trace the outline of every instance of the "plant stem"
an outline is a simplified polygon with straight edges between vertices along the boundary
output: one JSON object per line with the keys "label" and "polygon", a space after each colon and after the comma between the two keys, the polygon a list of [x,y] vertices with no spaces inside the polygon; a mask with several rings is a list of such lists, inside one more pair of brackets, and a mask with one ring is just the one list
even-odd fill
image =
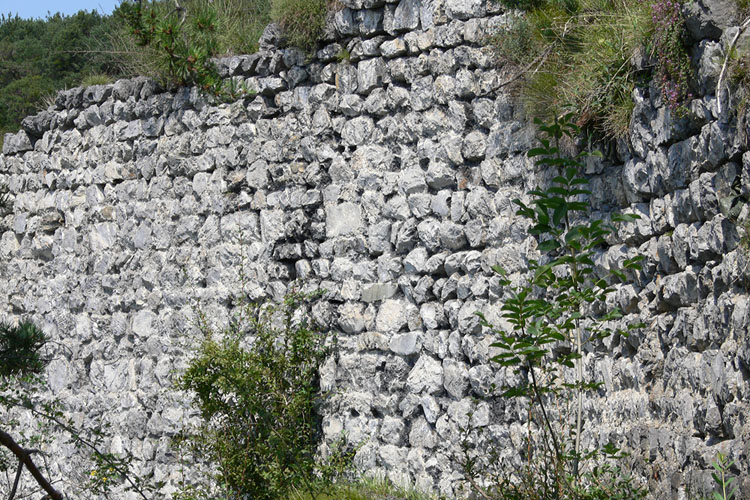
{"label": "plant stem", "polygon": [[555,451],[556,458],[559,460],[561,456],[559,445],[554,431],[548,418],[544,404],[542,400],[533,366],[529,360],[528,367],[532,377],[532,383],[534,388],[534,392],[541,409],[544,421],[550,433]]}

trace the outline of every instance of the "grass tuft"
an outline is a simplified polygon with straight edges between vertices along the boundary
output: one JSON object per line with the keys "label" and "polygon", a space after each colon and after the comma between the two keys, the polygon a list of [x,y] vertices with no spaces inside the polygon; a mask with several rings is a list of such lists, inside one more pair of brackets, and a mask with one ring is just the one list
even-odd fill
{"label": "grass tuft", "polygon": [[330,0],[272,0],[271,16],[284,30],[290,45],[306,50],[312,50],[323,34],[328,9],[334,5]]}
{"label": "grass tuft", "polygon": [[[92,74],[87,76],[82,79],[80,85],[85,87],[97,85],[105,85],[113,82],[113,79],[109,75],[103,74]],[[44,101],[44,98],[41,99]]]}
{"label": "grass tuft", "polygon": [[491,41],[499,57],[517,73],[524,73],[524,77],[517,80],[516,89],[529,115],[549,120],[564,112],[575,111],[578,126],[588,126],[608,137],[619,137],[627,133],[632,105],[632,91],[640,76],[633,68],[630,61],[634,53],[647,42],[651,33],[650,9],[648,3],[619,0],[556,0],[543,3],[529,2],[527,6],[535,6],[527,13],[514,19],[506,30],[495,34]]}

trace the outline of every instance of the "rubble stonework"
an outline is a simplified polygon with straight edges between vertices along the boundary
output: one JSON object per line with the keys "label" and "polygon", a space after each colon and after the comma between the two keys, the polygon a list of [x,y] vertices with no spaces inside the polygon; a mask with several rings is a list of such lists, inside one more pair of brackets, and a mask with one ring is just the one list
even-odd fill
{"label": "rubble stonework", "polygon": [[[0,219],[0,318],[32,317],[59,346],[47,372],[51,390],[70,405],[76,418],[103,416],[113,423],[114,446],[130,450],[173,487],[181,477],[168,440],[191,418],[188,402],[172,386],[199,334],[193,326],[197,304],[217,327],[227,323],[233,298],[242,290],[255,300],[278,299],[293,287],[328,290],[324,301],[312,311],[316,320],[338,334],[339,352],[321,368],[323,387],[330,391],[322,430],[328,443],[342,436],[359,445],[358,467],[453,495],[460,484],[461,427],[484,428],[479,447],[495,442],[502,458],[512,463],[525,436],[523,408],[515,402],[481,397],[513,375],[490,364],[492,337],[480,327],[477,310],[496,322],[504,291],[490,267],[500,264],[517,280],[537,248],[513,205],[545,177],[524,154],[535,142],[535,131],[502,84],[509,76],[483,44],[484,35],[508,22],[499,3],[482,0],[348,0],[330,20],[327,41],[311,59],[295,49],[275,46],[283,39],[271,28],[258,54],[219,60],[221,71],[257,92],[256,96],[228,104],[213,104],[194,88],[167,92],[145,77],[60,92],[54,106],[24,121],[22,131],[6,136],[0,163],[0,183],[6,183],[14,200],[12,212]],[[628,338],[612,337],[584,354],[588,376],[603,381],[603,388],[585,399],[586,444],[612,442],[623,447],[654,498],[683,498],[687,487],[696,492],[710,484],[711,462],[720,450],[738,463],[741,493],[750,495],[750,339],[750,260],[740,247],[737,227],[722,208],[738,187],[746,195],[750,184],[750,156],[731,117],[718,115],[715,94],[722,29],[712,16],[711,1],[695,7],[690,25],[702,96],[690,102],[690,117],[677,119],[663,106],[657,88],[637,88],[630,134],[607,159],[589,163],[594,209],[604,217],[615,211],[634,212],[642,218],[626,226],[596,260],[601,272],[638,253],[646,258],[642,269],[609,300],[625,312],[622,323],[646,323]],[[62,445],[51,453],[56,475],[71,477],[81,473],[67,458],[75,451]]]}

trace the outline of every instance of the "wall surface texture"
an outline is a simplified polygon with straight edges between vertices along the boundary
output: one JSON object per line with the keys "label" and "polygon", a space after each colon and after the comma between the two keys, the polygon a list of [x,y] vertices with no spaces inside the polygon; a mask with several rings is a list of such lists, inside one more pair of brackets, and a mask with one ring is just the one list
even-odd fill
{"label": "wall surface texture", "polygon": [[[173,391],[173,380],[199,336],[193,325],[197,303],[218,327],[229,320],[231,300],[242,290],[256,300],[281,297],[293,287],[327,289],[326,300],[314,310],[315,318],[339,335],[340,351],[322,367],[323,385],[330,391],[323,431],[330,442],[345,432],[350,442],[360,444],[359,467],[453,495],[460,484],[460,428],[485,429],[471,438],[484,451],[494,442],[502,463],[514,463],[526,434],[522,404],[486,396],[492,383],[501,387],[511,374],[489,364],[494,339],[479,326],[476,310],[496,320],[504,290],[490,268],[499,263],[517,280],[537,248],[512,204],[545,177],[524,154],[535,144],[535,131],[502,85],[510,76],[483,45],[485,35],[508,23],[500,5],[482,0],[348,0],[329,25],[328,40],[311,60],[295,49],[278,48],[278,33],[267,29],[259,54],[221,60],[221,70],[259,92],[255,97],[228,104],[211,104],[193,88],[166,93],[150,80],[137,79],[61,92],[54,106],[26,120],[20,133],[7,135],[0,162],[0,181],[10,188],[13,210],[0,219],[0,318],[32,317],[56,343],[56,355],[48,369],[49,385],[81,421],[102,416],[113,424],[113,450],[130,449],[158,479],[180,480],[169,438],[190,418],[185,395]],[[596,260],[601,271],[636,253],[645,255],[644,267],[611,297],[626,315],[622,322],[647,324],[627,339],[617,336],[586,348],[586,373],[605,384],[585,401],[586,443],[616,443],[631,452],[630,461],[655,498],[682,498],[710,483],[711,462],[721,450],[739,463],[742,493],[750,496],[750,295],[750,260],[740,247],[737,226],[722,210],[723,198],[750,191],[750,159],[731,113],[718,114],[715,92],[722,51],[736,21],[727,3],[694,3],[688,7],[700,93],[686,119],[673,118],[654,87],[637,89],[630,133],[605,159],[588,163],[595,210],[605,218],[614,211],[636,212],[642,218],[626,226]],[[74,479],[86,473],[64,458],[74,451],[61,444],[52,453],[55,475]],[[349,60],[336,60],[346,47]]]}

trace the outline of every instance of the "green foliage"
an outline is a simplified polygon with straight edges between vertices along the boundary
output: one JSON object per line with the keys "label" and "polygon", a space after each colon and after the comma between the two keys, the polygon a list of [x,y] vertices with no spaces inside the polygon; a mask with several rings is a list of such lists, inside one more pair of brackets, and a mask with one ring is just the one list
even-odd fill
{"label": "green foliage", "polygon": [[156,50],[159,55],[159,62],[165,73],[166,83],[177,86],[197,84],[207,90],[219,85],[218,71],[209,58],[215,53],[215,15],[209,10],[199,12],[186,23],[185,13],[180,9],[171,9],[165,4],[160,3],[143,6],[142,2],[124,2],[120,7],[120,12],[139,46],[150,46]]}
{"label": "green foliage", "polygon": [[732,487],[732,485],[736,480],[736,478],[728,478],[727,475],[734,461],[728,461],[726,456],[719,452],[717,454],[717,458],[712,464],[716,472],[712,473],[712,477],[719,491],[714,491],[712,494],[712,500],[733,500],[738,490],[737,486]]}
{"label": "green foliage", "polygon": [[43,332],[31,321],[26,320],[16,325],[4,322],[0,323],[0,377],[4,378],[18,375],[37,374],[44,369],[45,361],[40,351],[46,343],[47,339]]}
{"label": "green foliage", "polygon": [[575,113],[577,124],[587,126],[612,138],[626,134],[632,108],[632,89],[642,76],[631,67],[630,60],[635,51],[647,41],[650,31],[649,6],[641,2],[594,0],[541,1],[524,3],[525,13],[514,18],[507,29],[494,36],[491,41],[501,60],[515,66],[519,78],[514,81],[530,115],[549,120],[562,111]]}
{"label": "green foliage", "polygon": [[[622,317],[616,308],[598,316],[591,313],[593,305],[606,310],[606,299],[613,289],[608,282],[626,279],[623,272],[615,270],[608,280],[594,277],[594,254],[616,228],[600,219],[590,219],[588,181],[582,174],[584,153],[570,158],[561,153],[561,142],[564,137],[575,138],[581,130],[571,122],[572,115],[567,115],[551,124],[540,124],[542,146],[529,151],[527,156],[537,158],[536,164],[555,173],[548,187],[530,191],[532,201],[528,204],[516,199],[519,215],[530,221],[529,233],[537,238],[537,248],[544,258],[529,261],[529,275],[524,283],[512,285],[501,268],[495,268],[504,286],[509,287],[510,295],[501,306],[502,316],[511,329],[498,328],[479,313],[482,322],[498,339],[492,346],[501,350],[493,359],[497,364],[514,368],[521,380],[520,384],[504,388],[503,397],[523,398],[527,402],[530,419],[528,445],[527,461],[518,475],[520,481],[505,480],[495,491],[497,499],[607,498],[642,498],[645,494],[614,463],[623,456],[611,445],[601,450],[583,450],[580,441],[583,425],[582,397],[584,392],[600,388],[599,382],[586,380],[582,354],[584,345],[594,345],[611,334],[627,335],[623,330],[612,330],[608,322]],[[622,262],[623,269],[637,269],[641,256]],[[635,216],[615,216],[612,221],[632,221]],[[559,408],[573,407],[569,416]],[[539,431],[532,437],[532,428]]]}
{"label": "green foliage", "polygon": [[306,50],[312,50],[323,33],[328,7],[332,2],[328,0],[272,0],[271,18],[282,27],[291,45]]}
{"label": "green foliage", "polygon": [[342,48],[336,56],[336,58],[337,62],[342,63],[348,64],[349,63],[351,58],[351,54],[349,50],[346,48]]}
{"label": "green foliage", "polygon": [[217,15],[216,9],[211,4],[199,5],[196,1],[191,5],[201,7],[189,12],[180,6],[170,9],[168,3],[158,2],[146,5],[140,0],[136,2],[125,1],[120,5],[118,13],[125,21],[137,45],[151,49],[150,54],[154,55],[163,81],[168,86],[196,85],[207,92],[222,99],[235,99],[248,93],[245,89],[237,87],[234,82],[225,82],[220,76],[217,68],[212,59],[219,51]]}
{"label": "green foliage", "polygon": [[181,379],[181,387],[194,395],[194,404],[200,412],[203,421],[195,432],[187,433],[180,443],[184,449],[206,455],[218,470],[217,481],[224,497],[234,499],[245,498],[268,499],[281,498],[295,489],[314,492],[320,470],[315,463],[318,428],[316,405],[320,402],[318,368],[329,351],[324,346],[325,337],[310,324],[305,309],[315,297],[292,293],[280,305],[252,304],[242,306],[240,314],[220,338],[203,322],[204,339]]}
{"label": "green foliage", "polygon": [[495,2],[501,4],[507,8],[512,9],[517,9],[525,11],[529,11],[537,8],[541,6],[544,2],[544,0],[492,0]]}
{"label": "green foliage", "polygon": [[98,85],[104,85],[112,83],[112,78],[105,74],[92,74],[83,78],[80,83],[83,87]]}

